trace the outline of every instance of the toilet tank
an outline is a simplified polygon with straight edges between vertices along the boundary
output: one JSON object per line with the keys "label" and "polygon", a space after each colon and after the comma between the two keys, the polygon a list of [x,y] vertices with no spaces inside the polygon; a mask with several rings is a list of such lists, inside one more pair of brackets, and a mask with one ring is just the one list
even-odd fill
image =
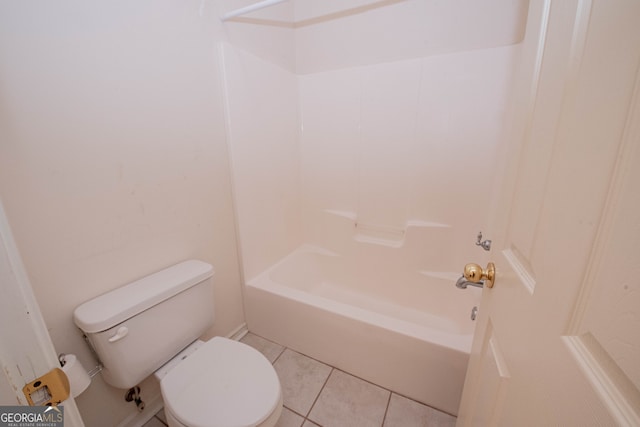
{"label": "toilet tank", "polygon": [[114,387],[128,389],[138,384],[184,348],[199,337],[212,325],[214,317],[213,300],[213,266],[199,260],[189,260],[160,271],[85,302],[74,310],[74,322],[84,333],[100,358],[103,365],[102,373],[105,381]]}

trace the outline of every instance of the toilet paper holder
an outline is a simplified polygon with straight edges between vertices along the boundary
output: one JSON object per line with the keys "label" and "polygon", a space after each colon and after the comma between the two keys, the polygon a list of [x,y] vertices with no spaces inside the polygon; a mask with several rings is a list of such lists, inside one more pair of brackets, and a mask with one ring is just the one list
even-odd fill
{"label": "toilet paper holder", "polygon": [[66,374],[67,380],[70,386],[70,394],[75,398],[85,391],[91,383],[93,377],[102,370],[102,365],[97,366],[88,373],[74,354],[60,354],[58,358],[62,371]]}
{"label": "toilet paper holder", "polygon": [[[102,371],[103,367],[100,363],[92,369],[88,371],[88,376],[92,379],[98,374]],[[64,357],[68,356],[64,353],[60,353],[58,356],[59,364],[60,362],[61,367],[65,367],[64,366],[67,362]]]}

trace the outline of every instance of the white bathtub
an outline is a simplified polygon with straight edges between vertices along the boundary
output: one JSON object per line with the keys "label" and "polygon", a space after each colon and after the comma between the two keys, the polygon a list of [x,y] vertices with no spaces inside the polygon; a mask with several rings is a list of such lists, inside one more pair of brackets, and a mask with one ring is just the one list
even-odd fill
{"label": "white bathtub", "polygon": [[469,315],[473,307],[479,304],[480,292],[477,288],[462,290],[455,288],[456,273],[417,271],[404,268],[402,258],[393,259],[384,255],[384,248],[379,256],[353,252],[345,257],[315,246],[303,245],[276,264],[248,282],[245,291],[247,324],[251,331],[364,379],[456,416],[462,390],[474,327]]}

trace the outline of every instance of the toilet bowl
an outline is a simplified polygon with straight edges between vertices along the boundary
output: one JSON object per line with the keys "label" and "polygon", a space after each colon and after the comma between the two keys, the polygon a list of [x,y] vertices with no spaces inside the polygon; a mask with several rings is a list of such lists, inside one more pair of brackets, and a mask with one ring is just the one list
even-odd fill
{"label": "toilet bowl", "polygon": [[260,352],[245,344],[218,336],[204,343],[198,339],[213,324],[214,316],[213,292],[213,266],[198,260],[189,260],[173,266],[97,297],[80,305],[74,312],[74,321],[102,362],[102,376],[107,383],[116,388],[127,389],[133,388],[153,373],[159,379],[167,418],[171,427],[270,427],[276,424],[282,409],[282,396],[280,384],[273,366]]}
{"label": "toilet bowl", "polygon": [[176,366],[164,367],[156,372],[156,376],[160,381],[162,396],[165,407],[165,413],[170,427],[203,427],[207,426],[270,427],[276,424],[282,410],[282,396],[278,378],[271,364],[260,352],[245,344],[222,337],[216,337],[206,342],[198,341],[192,346],[197,348],[191,355],[179,355],[170,362],[177,360]]}

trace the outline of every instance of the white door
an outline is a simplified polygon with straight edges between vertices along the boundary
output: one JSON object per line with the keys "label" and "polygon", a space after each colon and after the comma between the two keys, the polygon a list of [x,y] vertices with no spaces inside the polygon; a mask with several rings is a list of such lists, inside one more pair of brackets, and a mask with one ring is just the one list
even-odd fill
{"label": "white door", "polygon": [[[59,365],[54,348],[34,297],[27,277],[16,247],[1,202],[0,205],[0,362],[2,369],[0,376],[0,405],[28,405],[22,390],[23,386],[48,372]],[[64,403],[64,416],[65,426],[76,427],[84,426],[74,400],[71,396]]]}
{"label": "white door", "polygon": [[522,47],[522,63],[510,120],[514,127],[509,145],[515,149],[507,155],[505,186],[494,216],[491,256],[498,270],[494,288],[484,290],[457,426],[640,426],[640,71],[640,0],[531,0],[527,31]]}

